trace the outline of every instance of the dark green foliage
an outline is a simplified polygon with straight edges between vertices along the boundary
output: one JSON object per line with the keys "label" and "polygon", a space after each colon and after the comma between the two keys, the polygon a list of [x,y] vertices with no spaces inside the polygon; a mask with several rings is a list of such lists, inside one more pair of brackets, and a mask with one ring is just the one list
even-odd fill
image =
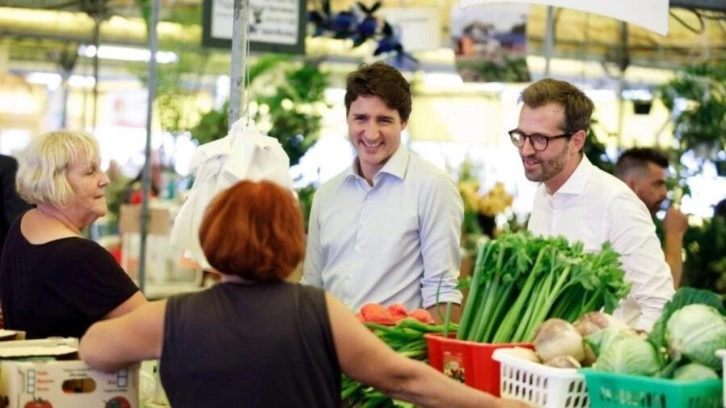
{"label": "dark green foliage", "polygon": [[684,238],[684,248],[686,255],[684,266],[682,286],[704,289],[716,292],[721,295],[722,299],[726,299],[726,219],[715,217],[704,222],[702,226],[693,226],[688,229]]}
{"label": "dark green foliage", "polygon": [[587,137],[585,144],[582,151],[592,164],[606,172],[612,174],[615,166],[615,161],[609,157],[606,151],[606,144],[602,141],[612,137],[612,135],[607,134],[603,138],[602,133],[599,136],[594,129],[598,127],[598,121],[593,118]]}
{"label": "dark green foliage", "polygon": [[[324,102],[324,92],[329,82],[329,75],[319,69],[317,62],[306,61],[299,65],[291,63],[284,57],[271,55],[261,57],[249,69],[249,83],[253,84],[261,75],[282,64],[288,65],[284,68],[284,80],[277,84],[272,95],[252,97],[260,105],[265,104],[269,106],[269,114],[272,125],[268,135],[278,139],[290,159],[290,165],[296,165],[304,154],[317,140],[321,128],[322,116],[312,105]],[[191,129],[192,137],[202,144],[224,137],[227,133],[229,125],[228,118],[228,103],[219,110],[211,110],[202,115],[199,123]],[[286,99],[293,103],[293,109],[283,109],[283,103]],[[298,109],[304,106],[309,109]]]}
{"label": "dark green foliage", "polygon": [[[302,66],[285,72],[285,80],[277,86],[276,92],[269,96],[258,98],[258,103],[268,105],[272,126],[268,134],[278,139],[289,157],[291,166],[296,165],[305,153],[317,140],[321,128],[322,116],[311,104],[324,101],[324,92],[328,85],[329,81],[328,75],[320,70],[317,63],[306,61]],[[289,100],[293,102],[293,109],[286,109],[282,107],[284,100]],[[309,109],[295,109],[307,105]]]}
{"label": "dark green foliage", "polygon": [[[685,67],[677,77],[660,87],[659,94],[662,101],[667,108],[676,114],[674,121],[674,135],[679,144],[682,151],[697,150],[704,148],[709,149],[723,150],[726,140],[726,83],[726,62],[721,61],[715,64],[711,62]],[[676,103],[679,99],[687,102],[685,110],[676,111]]]}

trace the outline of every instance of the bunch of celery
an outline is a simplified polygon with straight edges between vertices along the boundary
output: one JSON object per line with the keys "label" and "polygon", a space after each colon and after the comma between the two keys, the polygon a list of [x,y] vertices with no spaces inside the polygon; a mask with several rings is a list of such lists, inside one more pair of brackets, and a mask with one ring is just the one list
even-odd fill
{"label": "bunch of celery", "polygon": [[629,293],[631,285],[624,282],[624,273],[620,267],[618,256],[606,242],[598,253],[585,253],[581,242],[570,243],[563,237],[541,238],[526,232],[505,233],[495,240],[487,241],[479,249],[473,275],[471,279],[469,297],[464,307],[457,338],[464,340],[487,343],[502,343],[531,341],[536,327],[546,319],[556,317],[572,322],[584,313],[605,308],[605,312],[612,312],[619,301]]}

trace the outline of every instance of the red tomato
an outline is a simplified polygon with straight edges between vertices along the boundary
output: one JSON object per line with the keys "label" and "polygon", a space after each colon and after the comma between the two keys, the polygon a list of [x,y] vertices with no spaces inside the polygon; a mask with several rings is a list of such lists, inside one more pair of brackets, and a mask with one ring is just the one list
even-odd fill
{"label": "red tomato", "polygon": [[393,318],[390,313],[385,307],[378,304],[369,303],[363,306],[360,312],[365,321],[368,322],[383,324],[393,324],[394,322]]}
{"label": "red tomato", "polygon": [[390,313],[393,319],[397,322],[407,317],[408,315],[406,310],[404,306],[400,304],[392,304],[387,307],[387,309]]}
{"label": "red tomato", "polygon": [[52,404],[48,401],[40,399],[36,399],[32,401],[28,401],[24,406],[24,408],[52,408]]}
{"label": "red tomato", "polygon": [[431,324],[435,323],[431,315],[427,310],[423,309],[416,309],[409,312],[409,316],[414,318],[420,322],[425,323]]}
{"label": "red tomato", "polygon": [[127,399],[121,396],[117,396],[113,398],[106,402],[105,408],[131,408],[131,405]]}

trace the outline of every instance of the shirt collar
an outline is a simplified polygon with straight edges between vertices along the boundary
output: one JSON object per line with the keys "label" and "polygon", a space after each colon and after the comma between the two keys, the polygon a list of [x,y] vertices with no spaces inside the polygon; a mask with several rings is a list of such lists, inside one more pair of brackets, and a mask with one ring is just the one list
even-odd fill
{"label": "shirt collar", "polygon": [[409,150],[404,146],[400,145],[396,152],[395,152],[384,166],[378,173],[386,173],[394,176],[400,179],[404,178],[410,154]]}
{"label": "shirt collar", "polygon": [[[374,180],[378,178],[380,174],[385,173],[396,177],[400,179],[404,179],[410,155],[410,151],[405,146],[401,145],[399,147],[386,163],[382,169],[374,176]],[[357,166],[359,158],[356,156],[353,160],[352,164],[348,167],[345,178],[347,179],[359,177],[363,177],[358,173]]]}
{"label": "shirt collar", "polygon": [[581,194],[584,190],[588,180],[593,172],[595,168],[584,154],[583,155],[576,169],[564,184],[559,188],[555,194],[561,194],[559,193],[577,195]]}

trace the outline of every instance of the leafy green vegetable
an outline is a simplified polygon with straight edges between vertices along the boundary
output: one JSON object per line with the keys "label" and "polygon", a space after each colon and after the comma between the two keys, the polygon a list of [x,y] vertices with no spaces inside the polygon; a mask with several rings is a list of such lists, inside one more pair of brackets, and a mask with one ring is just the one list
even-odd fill
{"label": "leafy green vegetable", "polygon": [[457,338],[484,343],[502,343],[531,341],[537,326],[547,319],[555,317],[572,322],[584,313],[605,307],[606,311],[612,311],[621,299],[629,293],[631,285],[624,282],[624,275],[617,255],[607,242],[599,253],[586,253],[581,242],[570,243],[563,237],[535,237],[525,230],[515,233],[505,233],[496,239],[485,242],[479,249],[470,286],[469,298],[464,308]]}
{"label": "leafy green vegetable", "polygon": [[722,364],[721,359],[716,356],[716,351],[720,349],[726,349],[726,319],[713,307],[701,304],[692,304],[683,307],[674,312],[668,320],[666,326],[666,340],[669,346],[669,353],[672,359],[677,360],[682,356],[686,357],[692,362],[699,363],[718,371]]}
{"label": "leafy green vegetable", "polygon": [[661,368],[661,360],[656,349],[650,341],[621,332],[616,335],[617,337],[613,339],[601,348],[601,352],[594,366],[597,370],[617,373],[635,375],[652,376],[659,372]]}
{"label": "leafy green vegetable", "polygon": [[673,380],[692,381],[714,379],[718,379],[719,377],[717,373],[713,369],[697,363],[691,363],[680,367],[674,371]]}
{"label": "leafy green vegetable", "polygon": [[713,307],[722,315],[726,315],[726,311],[718,294],[706,290],[696,289],[688,287],[681,287],[675,294],[672,300],[665,305],[661,317],[654,325],[648,337],[648,338],[658,349],[667,347],[665,339],[665,335],[666,323],[674,312],[687,305],[694,304],[704,304]]}
{"label": "leafy green vegetable", "polygon": [[606,349],[613,341],[621,336],[622,329],[615,327],[610,327],[596,331],[584,337],[585,343],[589,345],[595,355],[599,356],[602,350]]}

